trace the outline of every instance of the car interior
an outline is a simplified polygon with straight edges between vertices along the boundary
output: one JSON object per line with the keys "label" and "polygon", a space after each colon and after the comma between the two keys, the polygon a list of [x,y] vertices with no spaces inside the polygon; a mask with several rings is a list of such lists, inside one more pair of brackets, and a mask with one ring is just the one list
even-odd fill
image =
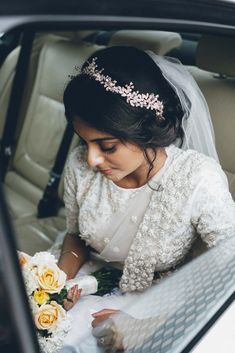
{"label": "car interior", "polygon": [[[23,97],[15,131],[13,131],[15,143],[4,180],[4,189],[9,211],[15,230],[18,249],[30,254],[48,249],[52,245],[59,233],[65,231],[66,227],[65,210],[63,204],[63,173],[58,179],[58,203],[60,207],[54,212],[49,212],[50,216],[39,215],[38,206],[43,197],[46,188],[51,181],[53,166],[66,129],[66,123],[62,101],[63,91],[70,76],[76,73],[75,66],[80,67],[87,58],[94,52],[106,46],[123,45],[135,46],[144,50],[151,50],[160,55],[172,56],[179,59],[189,70],[198,84],[206,98],[212,118],[215,134],[216,146],[221,165],[227,176],[231,193],[235,200],[235,165],[234,161],[235,147],[234,136],[235,126],[234,111],[235,73],[234,68],[235,38],[203,34],[182,33],[152,30],[120,30],[114,31],[82,30],[63,32],[40,32],[35,34],[29,59]],[[7,113],[11,95],[11,91],[21,49],[21,41],[13,46],[1,61],[0,74],[0,136],[4,135]],[[78,143],[78,136],[73,136],[67,155]]]}

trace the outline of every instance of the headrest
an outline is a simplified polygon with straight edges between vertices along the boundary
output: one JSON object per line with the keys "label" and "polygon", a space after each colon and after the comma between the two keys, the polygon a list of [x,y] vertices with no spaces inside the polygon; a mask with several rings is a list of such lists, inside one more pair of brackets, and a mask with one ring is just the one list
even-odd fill
{"label": "headrest", "polygon": [[115,33],[111,38],[107,46],[121,46],[119,45],[128,46],[133,46],[143,50],[151,50],[157,54],[164,55],[172,49],[180,46],[182,42],[181,36],[179,34],[172,32],[159,31],[141,30],[120,30]]}
{"label": "headrest", "polygon": [[196,58],[196,63],[198,67],[206,70],[212,72],[223,74],[229,76],[235,76],[235,38],[219,36],[206,35],[201,37],[198,44]]}
{"label": "headrest", "polygon": [[97,32],[97,30],[82,30],[78,31],[67,31],[61,32],[63,31],[49,32],[59,37],[65,38],[75,42],[79,42],[82,41],[88,36],[92,34]]}

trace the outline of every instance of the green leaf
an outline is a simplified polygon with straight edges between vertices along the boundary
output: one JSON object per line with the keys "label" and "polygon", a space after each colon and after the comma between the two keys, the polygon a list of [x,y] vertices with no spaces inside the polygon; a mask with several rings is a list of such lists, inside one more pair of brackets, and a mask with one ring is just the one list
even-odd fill
{"label": "green leaf", "polygon": [[49,333],[48,330],[40,330],[38,329],[39,334],[43,337],[47,337],[46,338],[51,336],[52,334],[53,333]]}
{"label": "green leaf", "polygon": [[99,270],[92,273],[90,274],[93,276],[97,279],[98,283],[98,290],[95,294],[99,296],[102,296],[111,292],[114,288],[118,287],[120,279],[122,275],[122,271],[114,268],[108,268],[104,267]]}
{"label": "green leaf", "polygon": [[66,288],[64,288],[59,292],[61,293],[56,293],[50,294],[50,301],[53,300],[55,300],[58,304],[62,305],[64,300],[65,299],[67,298],[67,294],[68,292]]}

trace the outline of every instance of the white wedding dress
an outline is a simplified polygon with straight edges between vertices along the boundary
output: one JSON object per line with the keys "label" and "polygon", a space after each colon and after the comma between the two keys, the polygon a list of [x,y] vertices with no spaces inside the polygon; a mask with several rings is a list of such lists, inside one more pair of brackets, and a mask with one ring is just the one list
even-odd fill
{"label": "white wedding dress", "polygon": [[[96,340],[91,334],[92,313],[105,308],[121,309],[128,308],[128,303],[142,295],[136,291],[150,287],[152,283],[154,272],[162,274],[168,273],[182,262],[193,247],[195,242],[199,237],[209,247],[216,245],[219,241],[235,234],[235,205],[228,190],[227,179],[219,164],[212,159],[192,150],[184,151],[172,145],[166,148],[167,158],[163,167],[150,181],[151,188],[147,185],[134,189],[124,189],[119,187],[100,173],[88,168],[83,147],[76,148],[71,154],[66,165],[65,182],[65,194],[64,198],[67,215],[67,232],[78,235],[90,246],[96,251],[98,260],[92,260],[83,266],[78,275],[87,274],[106,264],[123,269],[123,274],[120,284],[122,290],[112,295],[104,297],[90,296],[82,297],[70,312],[73,319],[73,326],[65,341],[65,345],[74,347],[76,353],[94,353],[103,351],[96,345]],[[58,251],[64,235],[61,235],[51,251]]]}

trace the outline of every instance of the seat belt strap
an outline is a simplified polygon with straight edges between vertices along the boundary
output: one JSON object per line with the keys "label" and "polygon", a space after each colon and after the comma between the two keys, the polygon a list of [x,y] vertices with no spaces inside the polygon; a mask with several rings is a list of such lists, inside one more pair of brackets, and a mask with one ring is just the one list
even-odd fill
{"label": "seat belt strap", "polygon": [[23,34],[20,52],[16,67],[16,70],[12,86],[4,128],[2,138],[0,149],[0,154],[1,178],[3,182],[8,168],[9,162],[13,152],[13,148],[15,144],[15,136],[19,115],[21,104],[25,86],[29,63],[32,46],[34,38],[34,32],[30,30],[26,30]]}
{"label": "seat belt strap", "polygon": [[58,210],[62,206],[62,202],[59,199],[58,194],[58,190],[61,177],[64,167],[65,163],[74,133],[71,124],[67,124],[66,128],[56,156],[55,162],[50,172],[49,180],[45,189],[42,197],[38,205],[38,218],[44,218],[56,215]]}

